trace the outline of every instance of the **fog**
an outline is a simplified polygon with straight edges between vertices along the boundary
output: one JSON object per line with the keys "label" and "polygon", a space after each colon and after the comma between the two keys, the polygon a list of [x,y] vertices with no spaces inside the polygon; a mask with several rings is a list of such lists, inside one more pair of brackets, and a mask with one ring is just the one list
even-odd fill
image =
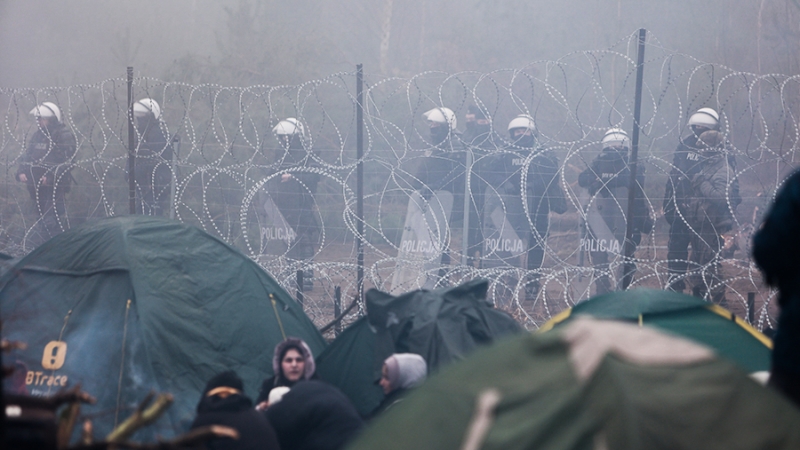
{"label": "fog", "polygon": [[124,76],[126,66],[133,65],[137,75],[196,83],[215,82],[227,85],[272,84],[293,84],[339,71],[352,71],[355,64],[364,63],[367,74],[407,76],[427,70],[462,71],[521,67],[532,61],[559,58],[572,52],[607,48],[641,28],[647,28],[652,44],[706,61],[753,73],[796,73],[800,30],[800,7],[793,1],[711,0],[706,2],[646,0],[531,2],[468,0],[341,0],[337,1],[301,0],[289,2],[246,0],[140,0],[136,2],[26,0],[0,3],[0,86],[6,88],[62,86]]}

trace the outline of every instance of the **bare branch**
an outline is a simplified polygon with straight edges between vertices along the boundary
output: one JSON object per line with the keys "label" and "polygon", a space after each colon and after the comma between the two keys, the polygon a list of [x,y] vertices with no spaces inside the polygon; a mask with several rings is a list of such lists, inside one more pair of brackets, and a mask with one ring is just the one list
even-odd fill
{"label": "bare branch", "polygon": [[109,434],[106,440],[111,443],[120,443],[126,440],[137,430],[150,424],[159,418],[174,401],[172,394],[159,394],[156,398],[152,405],[143,410],[143,408],[153,396],[151,394],[146,398],[132,415]]}

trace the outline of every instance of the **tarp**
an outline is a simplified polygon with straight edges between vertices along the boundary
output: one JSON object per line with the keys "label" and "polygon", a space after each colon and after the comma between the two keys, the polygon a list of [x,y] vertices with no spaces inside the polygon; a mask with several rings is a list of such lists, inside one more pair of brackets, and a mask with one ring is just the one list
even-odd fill
{"label": "tarp", "polygon": [[439,450],[448,449],[520,450],[661,449],[800,449],[800,411],[772,389],[759,385],[733,364],[715,356],[711,350],[690,341],[665,334],[653,328],[584,318],[552,333],[521,335],[476,352],[465,360],[445,368],[367,428],[348,450],[391,449]]}
{"label": "tarp", "polygon": [[508,314],[494,308],[486,299],[489,281],[480,279],[454,287],[435,290],[417,290],[396,297],[371,288],[366,294],[367,316],[356,321],[331,343],[316,361],[319,376],[338,387],[351,399],[361,414],[368,414],[382,399],[382,390],[374,383],[379,377],[383,361],[393,353],[404,352],[416,353],[424,357],[431,373],[447,363],[462,359],[481,345],[488,344],[506,335],[522,332],[523,328]]}
{"label": "tarp", "polygon": [[51,394],[61,387],[81,383],[83,389],[98,398],[98,404],[82,411],[94,418],[96,436],[103,436],[152,390],[174,394],[175,403],[152,430],[166,436],[182,430],[192,419],[203,386],[214,374],[234,368],[245,381],[246,393],[254,397],[263,378],[273,375],[271,361],[274,347],[285,335],[303,338],[317,355],[324,349],[325,341],[297,303],[259,266],[239,251],[195,227],[164,219],[134,215],[93,221],[56,236],[16,263],[0,280],[0,312],[3,322],[3,338],[27,342],[28,349],[9,356],[28,365],[27,388],[33,396]]}
{"label": "tarp", "polygon": [[614,292],[592,298],[578,304],[554,317],[539,329],[543,332],[567,323],[581,315],[589,315],[596,318],[620,320],[638,323],[643,326],[650,326],[691,339],[714,349],[718,354],[735,362],[745,370],[752,373],[770,370],[772,341],[741,319],[725,309],[696,297],[674,292],[641,288],[625,291]]}

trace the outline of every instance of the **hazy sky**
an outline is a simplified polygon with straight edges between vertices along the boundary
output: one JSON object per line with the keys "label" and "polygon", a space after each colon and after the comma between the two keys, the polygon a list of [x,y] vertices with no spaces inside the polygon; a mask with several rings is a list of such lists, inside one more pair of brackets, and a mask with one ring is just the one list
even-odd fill
{"label": "hazy sky", "polygon": [[[799,26],[790,17],[798,8],[790,2],[774,0],[709,0],[702,2],[686,0],[581,0],[513,2],[502,0],[296,0],[289,2],[250,0],[259,9],[258,30],[280,29],[282,33],[263,45],[277,46],[306,41],[309,48],[324,49],[325,58],[305,62],[307,67],[317,64],[317,73],[329,73],[361,63],[374,72],[379,65],[381,37],[388,30],[386,72],[404,74],[427,70],[458,70],[518,67],[537,59],[554,59],[574,51],[603,49],[644,26],[659,44],[707,61],[731,65],[739,69],[755,71],[758,67],[757,48],[762,48],[762,66],[778,66],[796,50],[796,36],[780,28],[783,20],[794,34]],[[230,43],[225,6],[236,8],[242,0],[138,0],[134,2],[99,0],[73,0],[62,2],[48,0],[0,1],[0,87],[38,87],[90,83],[124,75],[126,65],[134,65],[138,75],[162,77],[172,62],[188,54],[207,61],[218,61],[221,56],[218,41]]]}

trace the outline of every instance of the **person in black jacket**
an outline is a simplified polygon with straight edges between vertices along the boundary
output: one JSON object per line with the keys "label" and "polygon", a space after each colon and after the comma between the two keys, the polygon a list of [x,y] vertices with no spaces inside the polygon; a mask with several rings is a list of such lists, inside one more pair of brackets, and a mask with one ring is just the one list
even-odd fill
{"label": "person in black jacket", "polygon": [[40,220],[37,225],[40,231],[34,239],[36,245],[68,228],[65,197],[71,188],[72,179],[70,162],[76,152],[76,141],[74,136],[62,121],[61,112],[57,105],[51,102],[45,102],[33,108],[30,112],[37,120],[37,129],[31,137],[16,174],[17,180],[26,184],[27,189],[33,202],[34,208]]}
{"label": "person in black jacket", "polygon": [[707,130],[719,130],[719,115],[713,108],[701,108],[689,118],[687,125],[691,131],[689,135],[682,139],[675,152],[671,169],[665,189],[665,197],[663,203],[664,216],[670,226],[667,255],[669,276],[667,288],[680,292],[684,291],[686,287],[685,279],[688,266],[689,246],[693,233],[689,226],[688,203],[692,194],[691,179],[700,169],[701,156],[697,141],[700,135]]}
{"label": "person in black jacket", "polygon": [[133,107],[136,124],[135,171],[136,195],[136,210],[137,214],[156,216],[165,216],[169,213],[170,191],[170,185],[172,174],[173,147],[161,119],[161,108],[155,100],[148,98],[144,98],[134,103]]}
{"label": "person in black jacket", "polygon": [[693,175],[691,181],[692,194],[688,202],[689,224],[693,232],[691,240],[692,250],[690,260],[693,264],[691,274],[689,278],[692,283],[693,295],[704,298],[708,296],[715,303],[725,306],[725,281],[722,276],[720,261],[726,254],[732,254],[735,248],[735,231],[736,221],[734,215],[736,207],[741,203],[738,180],[735,175],[735,159],[727,150],[723,136],[718,131],[710,130],[701,134],[697,142],[701,157],[700,170]]}
{"label": "person in black jacket", "polygon": [[[633,214],[627,213],[629,197],[630,169],[628,164],[630,140],[626,132],[618,127],[607,130],[601,142],[602,151],[578,177],[579,186],[587,189],[590,196],[586,209],[587,234],[581,241],[581,249],[589,251],[592,262],[602,272],[596,282],[596,296],[622,287],[611,285],[609,262],[614,259],[621,259],[624,254],[624,244],[627,227],[627,220],[633,220],[631,238],[634,249],[640,243],[642,234],[649,234],[652,230],[653,222],[646,205],[643,192],[644,178],[643,170],[637,171],[635,207]],[[617,280],[624,279],[621,273]]]}
{"label": "person in black jacket", "polygon": [[253,409],[252,401],[244,393],[243,383],[240,377],[232,370],[216,375],[207,383],[197,407],[197,415],[191,426],[192,429],[212,425],[221,425],[231,427],[239,433],[239,439],[223,438],[216,439],[206,443],[207,448],[211,450],[276,450],[280,449],[275,431],[267,418],[261,413]]}
{"label": "person in black jacket", "polygon": [[769,384],[790,399],[796,406],[800,407],[800,261],[798,257],[800,250],[800,172],[796,172],[787,178],[778,192],[761,228],[754,234],[752,249],[753,259],[761,270],[768,285],[778,289],[778,304],[780,308],[777,330],[773,339],[772,363]]}
{"label": "person in black jacket", "polygon": [[269,407],[265,413],[276,432],[280,444],[283,449],[302,450],[337,450],[342,448],[356,436],[362,427],[363,421],[355,408],[347,397],[335,387],[324,382],[312,380],[298,382],[282,398],[279,403]]}

